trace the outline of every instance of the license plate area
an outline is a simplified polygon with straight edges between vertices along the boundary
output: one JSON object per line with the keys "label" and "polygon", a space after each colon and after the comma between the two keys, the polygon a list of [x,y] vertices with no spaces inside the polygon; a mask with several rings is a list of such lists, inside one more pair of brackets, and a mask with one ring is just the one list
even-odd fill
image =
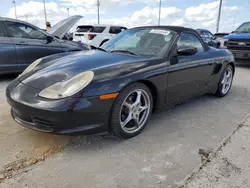
{"label": "license plate area", "polygon": [[233,52],[233,54],[235,58],[246,59],[250,59],[250,52]]}

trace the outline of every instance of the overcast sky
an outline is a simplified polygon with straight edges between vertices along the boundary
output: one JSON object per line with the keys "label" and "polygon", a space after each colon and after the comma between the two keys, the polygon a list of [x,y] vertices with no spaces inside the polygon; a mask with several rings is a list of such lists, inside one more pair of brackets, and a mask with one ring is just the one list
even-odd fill
{"label": "overcast sky", "polygon": [[[188,26],[194,28],[205,28],[215,32],[219,2],[219,0],[162,0],[162,4],[161,25],[173,25]],[[130,27],[142,25],[154,25],[158,23],[158,12],[159,0],[101,0],[100,12],[101,10],[100,18],[101,24],[116,24]],[[46,0],[47,16],[52,25],[62,19],[67,18],[67,8],[70,8],[70,15],[81,15],[85,17],[77,24],[97,24],[97,13],[96,0]],[[230,32],[234,30],[243,22],[250,21],[250,0],[223,0],[223,6],[221,18],[221,23],[220,32]],[[45,26],[43,7],[43,0],[16,0],[17,13],[18,19],[24,20],[32,23],[40,27],[44,28]],[[14,18],[14,12],[12,0],[1,0],[0,13],[1,16]]]}

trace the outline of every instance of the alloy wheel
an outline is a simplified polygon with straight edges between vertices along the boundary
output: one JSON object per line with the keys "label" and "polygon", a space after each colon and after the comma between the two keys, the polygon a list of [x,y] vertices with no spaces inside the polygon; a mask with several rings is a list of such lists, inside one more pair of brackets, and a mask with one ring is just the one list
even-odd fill
{"label": "alloy wheel", "polygon": [[232,69],[228,67],[225,71],[223,77],[223,78],[221,82],[222,85],[221,90],[222,94],[227,94],[230,88],[232,83],[233,77]]}
{"label": "alloy wheel", "polygon": [[120,118],[119,116],[120,121],[120,125],[123,130],[127,133],[133,133],[141,129],[146,122],[149,116],[151,107],[150,99],[149,95],[145,90],[141,89],[135,89],[126,96],[125,99],[122,104],[120,111]]}

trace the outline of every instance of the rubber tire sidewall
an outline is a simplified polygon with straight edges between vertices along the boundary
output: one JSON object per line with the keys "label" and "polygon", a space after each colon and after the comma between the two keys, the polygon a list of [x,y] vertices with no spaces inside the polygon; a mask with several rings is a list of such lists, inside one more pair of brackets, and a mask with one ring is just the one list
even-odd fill
{"label": "rubber tire sidewall", "polygon": [[233,67],[231,65],[227,65],[225,69],[222,74],[218,84],[218,87],[216,92],[216,96],[220,97],[224,97],[225,96],[229,93],[232,86],[233,80],[233,75],[232,76],[232,82],[229,89],[227,93],[223,94],[222,91],[222,84],[221,83],[224,77],[225,70],[226,71],[229,67],[231,69],[232,73],[233,74]]}
{"label": "rubber tire sidewall", "polygon": [[[145,128],[152,113],[153,101],[152,95],[150,89],[144,84],[136,82],[124,88],[120,93],[116,99],[113,106],[111,111],[110,122],[110,129],[111,133],[112,133],[119,137],[126,138],[130,138],[135,136],[141,133],[144,128]],[[120,119],[119,121],[120,114],[120,110],[123,103],[128,94],[132,92],[133,90],[137,90],[135,89],[142,89],[148,93],[150,100],[150,111],[148,117],[148,118],[143,126],[137,131],[133,133],[128,133],[123,130],[120,125]]]}

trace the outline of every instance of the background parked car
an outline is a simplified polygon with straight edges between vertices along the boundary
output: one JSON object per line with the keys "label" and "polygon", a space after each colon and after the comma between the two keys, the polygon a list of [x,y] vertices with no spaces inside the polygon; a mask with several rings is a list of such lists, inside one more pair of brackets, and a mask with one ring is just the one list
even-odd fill
{"label": "background parked car", "polygon": [[37,59],[46,56],[58,53],[73,51],[87,50],[89,46],[67,40],[66,34],[68,31],[82,16],[73,16],[61,21],[53,27],[51,29],[48,33],[33,25],[16,19],[4,18],[0,17],[0,74],[21,72],[30,64]]}
{"label": "background parked car", "polygon": [[237,28],[237,29],[228,35],[223,38],[221,46],[222,48],[226,48],[232,52],[234,56],[238,63],[249,63],[250,57],[250,22],[246,22],[242,24]]}
{"label": "background parked car", "polygon": [[220,46],[220,41],[216,39],[216,37],[209,31],[205,29],[197,29],[197,31],[200,35],[204,41],[205,42],[210,46],[217,48],[221,47]]}
{"label": "background parked car", "polygon": [[110,39],[124,30],[128,29],[127,28],[122,26],[118,26],[102,25],[82,25],[78,26],[75,33],[74,34],[73,40],[78,42],[79,41],[83,43],[87,43],[90,45],[92,45],[98,47],[102,45],[102,44],[106,42]]}

